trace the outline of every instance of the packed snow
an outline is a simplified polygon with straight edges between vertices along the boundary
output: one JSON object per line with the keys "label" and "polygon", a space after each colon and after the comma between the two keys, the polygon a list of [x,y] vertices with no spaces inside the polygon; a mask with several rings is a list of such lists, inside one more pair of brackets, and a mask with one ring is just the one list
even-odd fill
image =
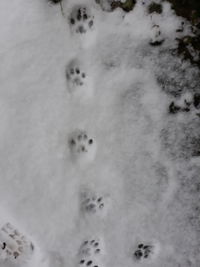
{"label": "packed snow", "polygon": [[200,267],[200,140],[199,136],[200,124],[200,78],[198,69],[176,55],[175,50],[177,46],[176,38],[192,34],[190,24],[182,18],[176,16],[169,3],[162,2],[162,14],[147,12],[151,0],[137,1],[133,10],[127,13],[118,8],[111,12],[110,1],[102,0],[97,3],[93,0],[64,0],[60,3],[54,4],[44,0],[23,0],[13,1],[1,0],[0,5],[0,23],[1,27],[0,50],[0,78],[1,82],[0,95],[0,167],[1,171],[0,190],[0,246],[0,266],[5,267],[91,267],[123,266],[130,267],[141,266],[164,267]]}

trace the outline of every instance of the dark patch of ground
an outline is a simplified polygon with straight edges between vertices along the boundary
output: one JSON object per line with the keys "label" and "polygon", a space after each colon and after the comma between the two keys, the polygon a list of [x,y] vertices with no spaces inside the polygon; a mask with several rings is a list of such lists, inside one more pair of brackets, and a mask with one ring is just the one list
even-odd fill
{"label": "dark patch of ground", "polygon": [[200,57],[198,58],[197,59],[191,51],[198,52],[200,53],[200,1],[198,0],[166,0],[172,4],[172,7],[177,15],[186,18],[191,23],[194,36],[186,36],[181,39],[178,39],[178,54],[183,56],[185,60],[190,60],[190,61],[193,65],[197,65],[200,69]]}
{"label": "dark patch of ground", "polygon": [[148,13],[150,14],[155,13],[161,14],[162,12],[162,5],[154,2],[153,2],[149,5],[148,9]]}
{"label": "dark patch of ground", "polygon": [[194,25],[199,24],[200,22],[199,20],[200,16],[200,1],[198,0],[168,0],[172,5],[172,7],[175,11],[178,16],[181,16],[187,19]]}

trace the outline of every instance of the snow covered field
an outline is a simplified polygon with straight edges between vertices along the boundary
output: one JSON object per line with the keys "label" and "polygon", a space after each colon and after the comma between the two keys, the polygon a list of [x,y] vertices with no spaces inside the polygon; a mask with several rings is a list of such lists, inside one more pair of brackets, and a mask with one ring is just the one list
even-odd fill
{"label": "snow covered field", "polygon": [[[181,18],[176,16],[167,2],[162,3],[162,14],[148,14],[147,9],[152,0],[138,1],[133,11],[126,13],[120,9],[108,13],[108,3],[102,0],[100,5],[91,0],[63,0],[63,15],[59,4],[53,5],[43,0],[0,0],[0,23],[1,27],[0,44],[0,160],[0,227],[5,227],[0,232],[0,266],[5,267],[23,266],[36,267],[74,267],[78,266],[105,267],[111,266],[194,267],[200,267],[200,143],[199,134],[200,126],[198,94],[200,93],[200,80],[198,70],[191,66],[189,62],[184,62],[173,53],[176,46],[176,38],[191,33],[189,24]],[[6,253],[8,244],[12,253],[21,239],[25,249],[18,257]],[[25,240],[20,236],[18,241],[8,234],[16,228],[25,236]],[[14,226],[5,226],[8,221]],[[183,26],[183,31],[176,32]]]}

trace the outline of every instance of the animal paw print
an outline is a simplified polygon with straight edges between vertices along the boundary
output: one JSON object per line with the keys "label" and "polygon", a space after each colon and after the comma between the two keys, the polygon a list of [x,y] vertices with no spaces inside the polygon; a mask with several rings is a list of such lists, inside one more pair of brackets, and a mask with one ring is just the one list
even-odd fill
{"label": "animal paw print", "polygon": [[89,9],[89,7],[83,5],[81,6],[76,6],[72,11],[69,20],[70,26],[73,33],[82,34],[80,35],[85,34],[92,30],[93,30],[94,24],[94,17],[91,13]]}
{"label": "animal paw print", "polygon": [[13,226],[9,223],[6,223],[2,228],[0,231],[0,259],[5,261],[9,260],[13,262],[26,262],[30,258],[33,253],[34,249],[34,245],[22,234]]}
{"label": "animal paw print", "polygon": [[84,84],[84,79],[86,78],[86,74],[85,72],[81,72],[80,68],[78,66],[76,67],[72,67],[74,66],[70,67],[67,71],[67,80],[72,82],[75,86],[83,86]]}
{"label": "animal paw print", "polygon": [[69,145],[71,152],[72,157],[77,161],[81,163],[88,162],[90,162],[94,160],[96,152],[96,144],[93,138],[89,137],[86,131],[80,130],[76,130],[71,136],[69,139]]}
{"label": "animal paw print", "polygon": [[158,250],[158,245],[156,244],[147,244],[141,243],[137,245],[137,249],[135,251],[133,257],[134,255],[134,259],[138,262],[139,261],[141,261],[154,258],[157,254]]}
{"label": "animal paw print", "polygon": [[93,239],[85,240],[82,244],[80,248],[79,255],[79,266],[85,267],[89,266],[94,267],[101,267],[103,266],[102,261],[102,257],[104,253],[103,244],[102,240],[99,238],[95,238]]}
{"label": "animal paw print", "polygon": [[101,197],[94,197],[85,199],[82,204],[84,210],[89,213],[96,213],[96,212],[101,210],[104,209],[105,206],[103,197],[99,196]]}
{"label": "animal paw print", "polygon": [[150,43],[151,46],[159,46],[163,44],[164,40],[161,34],[161,31],[159,25],[155,25],[157,24],[153,25],[152,30],[152,35]]}
{"label": "animal paw print", "polygon": [[75,59],[76,60],[72,60],[68,65],[66,69],[66,75],[68,87],[70,94],[71,94],[77,97],[83,98],[90,98],[93,94],[92,78],[86,72],[85,68],[81,62],[79,60]]}
{"label": "animal paw print", "polygon": [[68,82],[70,86],[70,89],[73,90],[77,87],[81,87],[84,86],[87,78],[87,75],[85,71],[84,72],[80,66],[82,64],[76,60],[72,60],[67,67],[66,72],[66,77]]}
{"label": "animal paw print", "polygon": [[102,256],[103,252],[103,249],[102,240],[101,240],[98,238],[93,238],[95,239],[85,240],[83,243],[80,248],[80,256],[89,257],[97,257]]}
{"label": "animal paw print", "polygon": [[105,215],[109,205],[109,196],[102,195],[98,195],[94,193],[86,191],[81,194],[81,210],[85,213],[90,215],[94,214],[99,215]]}

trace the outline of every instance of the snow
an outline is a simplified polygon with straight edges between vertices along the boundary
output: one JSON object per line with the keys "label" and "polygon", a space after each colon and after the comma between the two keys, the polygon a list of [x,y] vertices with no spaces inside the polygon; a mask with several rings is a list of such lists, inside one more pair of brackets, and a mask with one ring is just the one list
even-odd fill
{"label": "snow", "polygon": [[[195,112],[171,115],[167,112],[171,100],[176,100],[182,103],[182,92],[186,97],[199,92],[199,81],[197,69],[169,52],[176,47],[175,37],[191,32],[186,25],[183,33],[176,32],[183,20],[175,15],[169,4],[163,3],[163,14],[148,14],[146,8],[151,1],[138,1],[133,11],[126,13],[120,9],[110,12],[102,11],[101,6],[91,0],[84,3],[94,17],[94,29],[87,28],[87,34],[83,37],[70,29],[69,18],[74,6],[84,5],[83,1],[73,0],[63,1],[64,18],[59,5],[53,5],[41,0],[29,0],[7,1],[0,2],[0,24],[2,29],[0,43],[0,77],[1,83],[0,96],[0,155],[1,183],[0,189],[1,211],[1,227],[8,221],[22,232],[35,246],[34,258],[24,265],[31,267],[51,267],[78,266],[80,248],[84,241],[96,238],[103,241],[104,252],[98,266],[127,266],[198,267],[200,263],[199,244],[199,173],[200,164],[198,155],[199,119]],[[69,136],[78,129],[89,133],[97,144],[95,156],[89,157],[90,162],[85,162],[80,166],[76,160],[71,160],[72,154],[69,144]],[[89,86],[84,86],[78,95],[70,93],[72,89],[67,81],[66,70],[72,60],[79,63],[89,77]],[[102,216],[98,210],[92,214],[85,214],[81,201],[81,196],[84,191],[97,201],[97,196],[105,197],[106,212]],[[152,246],[152,257],[135,260],[134,253],[139,243],[143,243]],[[159,41],[161,35],[164,41],[161,46],[151,46],[149,42]],[[8,261],[0,263],[2,267],[19,266]],[[160,34],[154,33],[155,29],[154,24],[159,26]]]}

